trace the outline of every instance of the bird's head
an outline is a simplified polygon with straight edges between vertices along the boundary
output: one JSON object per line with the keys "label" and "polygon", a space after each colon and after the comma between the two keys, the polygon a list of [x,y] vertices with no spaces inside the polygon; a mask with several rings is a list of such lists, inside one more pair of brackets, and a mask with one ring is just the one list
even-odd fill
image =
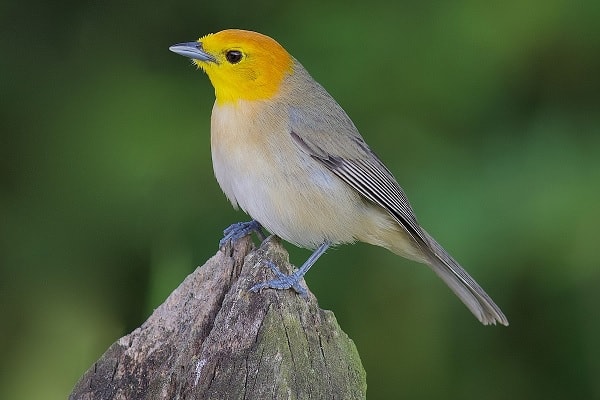
{"label": "bird's head", "polygon": [[231,29],[204,36],[194,42],[182,43],[169,47],[172,52],[191,58],[194,64],[206,72],[215,89],[216,99],[219,104],[234,102],[240,100],[262,100],[272,98],[279,90],[281,82],[286,75],[292,72],[293,60],[289,54],[280,44],[270,37],[251,31],[237,30]]}

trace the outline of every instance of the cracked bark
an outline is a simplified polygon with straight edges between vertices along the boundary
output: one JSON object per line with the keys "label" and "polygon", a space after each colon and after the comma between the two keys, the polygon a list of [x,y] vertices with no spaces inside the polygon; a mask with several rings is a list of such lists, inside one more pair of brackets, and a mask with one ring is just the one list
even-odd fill
{"label": "cracked bark", "polygon": [[287,253],[276,238],[268,238],[259,249],[255,249],[250,238],[246,237],[220,251],[189,276],[148,319],[143,325],[113,344],[104,354],[81,378],[70,395],[70,399],[283,399],[362,399],[366,397],[366,377],[355,345],[340,328],[332,312],[321,310],[310,290],[306,300],[290,290],[264,290],[261,294],[250,293],[247,289],[257,282],[272,278],[270,270],[264,267],[264,260],[271,260],[284,272],[291,272]]}

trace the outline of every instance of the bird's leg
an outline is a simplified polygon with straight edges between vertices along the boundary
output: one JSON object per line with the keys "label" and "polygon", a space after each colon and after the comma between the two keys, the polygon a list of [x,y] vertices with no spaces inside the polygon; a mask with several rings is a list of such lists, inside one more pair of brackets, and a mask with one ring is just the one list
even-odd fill
{"label": "bird's leg", "polygon": [[220,248],[227,244],[227,242],[237,240],[255,231],[261,242],[265,240],[265,236],[262,232],[262,227],[260,223],[255,220],[247,222],[242,222],[234,223],[224,230],[224,237],[220,240],[219,245]]}
{"label": "bird's leg", "polygon": [[276,279],[256,284],[248,290],[254,292],[258,292],[265,288],[280,289],[287,289],[292,288],[299,294],[305,298],[307,294],[306,289],[300,285],[300,281],[306,273],[323,253],[328,249],[331,244],[329,241],[326,241],[319,246],[299,269],[289,275],[282,273],[273,262],[267,261],[266,262],[276,276]]}

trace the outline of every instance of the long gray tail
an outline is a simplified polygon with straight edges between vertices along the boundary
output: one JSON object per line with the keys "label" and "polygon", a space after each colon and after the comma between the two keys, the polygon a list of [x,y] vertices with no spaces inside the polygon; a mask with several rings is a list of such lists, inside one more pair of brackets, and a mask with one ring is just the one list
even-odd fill
{"label": "long gray tail", "polygon": [[488,295],[470,275],[438,244],[427,232],[423,231],[429,243],[430,257],[429,265],[432,269],[449,287],[484,325],[494,324],[498,323],[507,326],[509,321],[500,309]]}

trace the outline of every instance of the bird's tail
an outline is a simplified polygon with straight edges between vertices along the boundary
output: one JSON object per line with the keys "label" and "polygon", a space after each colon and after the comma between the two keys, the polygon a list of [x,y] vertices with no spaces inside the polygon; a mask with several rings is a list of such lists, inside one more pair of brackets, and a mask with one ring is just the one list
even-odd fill
{"label": "bird's tail", "polygon": [[432,269],[449,287],[484,325],[494,324],[499,323],[506,326],[508,325],[508,320],[501,310],[481,287],[427,232],[423,231],[424,235],[428,242],[429,251],[427,263]]}

